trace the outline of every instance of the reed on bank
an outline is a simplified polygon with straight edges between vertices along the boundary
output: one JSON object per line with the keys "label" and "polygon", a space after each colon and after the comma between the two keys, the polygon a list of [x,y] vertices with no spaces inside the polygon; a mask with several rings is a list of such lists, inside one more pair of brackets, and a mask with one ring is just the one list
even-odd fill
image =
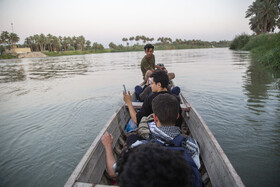
{"label": "reed on bank", "polygon": [[277,70],[280,70],[280,32],[279,32],[275,34],[264,33],[266,34],[254,35],[250,36],[245,34],[242,34],[235,37],[230,46],[230,49],[239,50],[243,50],[250,51],[252,55],[252,59],[260,62],[267,66]]}

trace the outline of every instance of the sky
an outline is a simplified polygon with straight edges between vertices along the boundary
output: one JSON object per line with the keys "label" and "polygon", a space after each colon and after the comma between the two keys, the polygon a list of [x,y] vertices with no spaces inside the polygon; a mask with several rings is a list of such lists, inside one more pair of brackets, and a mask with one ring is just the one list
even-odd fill
{"label": "sky", "polygon": [[212,41],[231,40],[237,35],[243,33],[251,34],[248,23],[250,22],[245,16],[245,12],[254,0],[152,0],[0,0],[0,32],[4,31],[15,32],[21,38],[19,43],[23,43],[26,37],[37,34],[51,34],[57,36],[78,36],[82,35],[88,40],[106,45],[113,41],[116,44],[123,44],[122,39],[138,35],[143,35],[147,37],[154,37],[155,40],[160,37],[171,37],[173,40],[178,39]]}

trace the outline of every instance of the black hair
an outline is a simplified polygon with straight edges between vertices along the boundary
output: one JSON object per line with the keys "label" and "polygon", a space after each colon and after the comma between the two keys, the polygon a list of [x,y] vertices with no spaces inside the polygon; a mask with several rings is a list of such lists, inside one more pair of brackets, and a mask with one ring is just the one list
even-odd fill
{"label": "black hair", "polygon": [[152,73],[150,77],[153,78],[154,78],[154,82],[156,83],[160,82],[161,83],[161,87],[163,88],[167,88],[169,82],[169,78],[166,72],[162,70],[158,69],[159,70],[156,70]]}
{"label": "black hair", "polygon": [[149,51],[150,48],[154,49],[154,46],[151,44],[146,44],[144,47],[145,52],[148,48]]}
{"label": "black hair", "polygon": [[154,113],[158,118],[161,124],[164,125],[168,126],[169,125],[175,125],[179,112],[179,103],[176,97],[170,94],[166,93],[164,94],[160,94],[153,99],[152,104],[152,108]]}
{"label": "black hair", "polygon": [[151,187],[158,186],[163,187],[178,186],[183,187],[190,186],[191,184],[192,169],[186,161],[181,152],[170,150],[165,147],[155,143],[145,143],[147,144],[142,144],[136,147],[123,152],[117,164],[116,172],[118,173],[117,180],[119,187]]}

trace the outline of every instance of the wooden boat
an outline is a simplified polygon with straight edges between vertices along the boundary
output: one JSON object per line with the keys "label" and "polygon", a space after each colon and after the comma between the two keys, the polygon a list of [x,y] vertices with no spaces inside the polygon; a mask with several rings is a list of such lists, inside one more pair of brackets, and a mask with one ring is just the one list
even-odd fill
{"label": "wooden boat", "polygon": [[[200,154],[201,166],[200,171],[203,183],[206,187],[211,186],[229,186],[233,187],[236,186],[240,187],[245,186],[233,167],[223,150],[204,121],[195,109],[180,92],[181,107],[183,109],[182,114],[184,121],[182,127],[182,133],[191,136],[196,139],[200,146]],[[124,145],[126,137],[126,134],[124,129],[130,118],[129,111],[124,103],[115,113],[101,131],[87,151],[69,178],[64,187],[89,187],[94,186],[98,187],[105,186],[110,186],[112,182],[106,171],[105,154],[105,150],[102,144],[101,139],[102,135],[107,131],[112,134],[114,138],[114,142],[113,144],[115,156],[118,157]],[[141,107],[141,103],[132,102],[136,109],[137,108]],[[134,93],[132,96],[132,101],[136,100]],[[172,84],[174,86],[173,81]]]}

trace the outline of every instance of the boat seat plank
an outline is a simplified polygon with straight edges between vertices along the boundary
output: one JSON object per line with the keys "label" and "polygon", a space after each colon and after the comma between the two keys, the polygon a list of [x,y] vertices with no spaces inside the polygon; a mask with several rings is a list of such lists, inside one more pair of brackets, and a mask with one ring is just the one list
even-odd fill
{"label": "boat seat plank", "polygon": [[93,187],[93,184],[89,183],[76,182],[74,185],[74,187]]}
{"label": "boat seat plank", "polygon": [[[74,187],[108,187],[113,185],[109,185],[97,184],[95,185],[90,183],[76,182],[74,185]],[[115,187],[117,187],[116,185]]]}
{"label": "boat seat plank", "polygon": [[[184,104],[180,104],[180,105],[182,109],[182,111],[188,111],[186,112],[190,111],[191,107],[188,103]],[[132,102],[132,106],[136,109],[141,109],[143,104],[143,102]]]}

